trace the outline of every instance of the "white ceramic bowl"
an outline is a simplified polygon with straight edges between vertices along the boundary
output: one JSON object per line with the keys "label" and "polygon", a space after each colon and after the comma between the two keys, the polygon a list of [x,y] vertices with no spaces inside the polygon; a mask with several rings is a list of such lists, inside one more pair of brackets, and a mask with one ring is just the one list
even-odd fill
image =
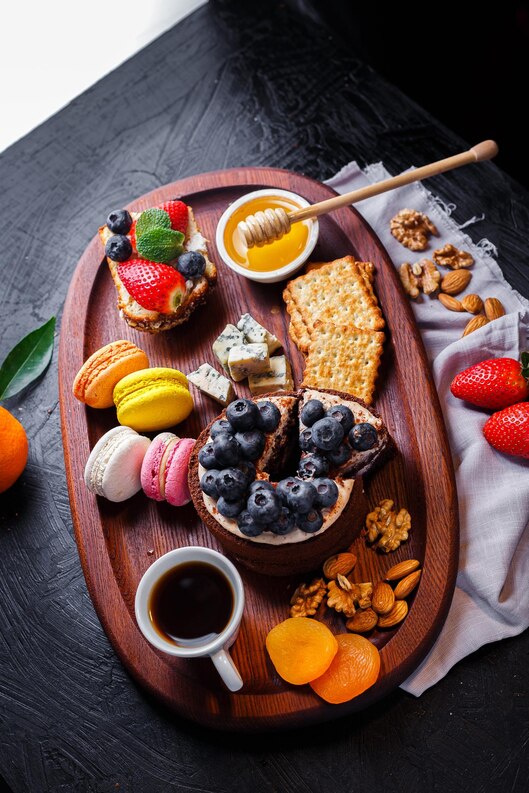
{"label": "white ceramic bowl", "polygon": [[240,265],[231,258],[226,249],[224,242],[224,234],[227,223],[233,212],[246,203],[258,197],[284,197],[294,202],[300,207],[310,206],[310,202],[297,194],[281,189],[267,188],[245,194],[228,206],[221,217],[217,226],[216,235],[216,243],[217,249],[224,263],[239,275],[254,281],[264,283],[274,283],[286,279],[299,269],[307,261],[315,246],[318,238],[319,230],[318,219],[309,219],[310,228],[306,246],[300,255],[294,260],[280,269],[269,271],[254,271]]}

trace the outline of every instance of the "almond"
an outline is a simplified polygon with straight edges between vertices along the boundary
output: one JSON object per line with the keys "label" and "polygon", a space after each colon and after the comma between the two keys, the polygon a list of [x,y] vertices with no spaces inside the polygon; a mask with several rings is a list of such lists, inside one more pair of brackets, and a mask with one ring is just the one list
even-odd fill
{"label": "almond", "polygon": [[399,580],[420,567],[420,561],[413,559],[409,559],[396,564],[387,571],[385,578],[386,581],[394,581]]}
{"label": "almond", "polygon": [[505,310],[501,302],[496,298],[486,298],[484,307],[486,316],[489,321],[492,321],[504,315],[505,315]]}
{"label": "almond", "polygon": [[418,569],[399,581],[394,590],[395,599],[403,599],[409,596],[418,584],[422,571]]}
{"label": "almond", "polygon": [[488,324],[489,320],[483,315],[479,315],[472,318],[468,323],[465,328],[463,332],[462,337],[466,336],[487,324]]}
{"label": "almond", "polygon": [[348,552],[344,552],[327,559],[323,566],[323,572],[325,577],[329,579],[335,579],[339,574],[345,576],[352,571],[358,558],[352,553]]}
{"label": "almond", "polygon": [[373,609],[369,608],[367,609],[357,611],[353,617],[346,621],[346,628],[351,631],[357,633],[366,633],[372,630],[377,624],[378,620],[378,616]]}
{"label": "almond", "polygon": [[459,269],[450,272],[444,276],[441,282],[441,291],[452,296],[456,295],[463,291],[468,285],[473,275],[467,269]]}
{"label": "almond", "polygon": [[464,310],[462,305],[460,301],[448,294],[440,293],[438,296],[439,301],[443,304],[443,306],[449,310],[457,312],[461,312]]}
{"label": "almond", "polygon": [[383,628],[389,628],[393,627],[402,621],[406,616],[408,612],[408,606],[406,600],[396,600],[393,607],[389,613],[383,616],[380,616],[378,622],[378,627]]}
{"label": "almond", "polygon": [[372,597],[372,601],[371,604],[374,611],[381,615],[384,615],[390,612],[393,607],[395,600],[395,596],[391,587],[388,583],[378,582],[375,586]]}
{"label": "almond", "polygon": [[473,314],[479,314],[483,308],[483,302],[479,295],[475,294],[469,294],[464,297],[461,302],[464,309],[466,311]]}

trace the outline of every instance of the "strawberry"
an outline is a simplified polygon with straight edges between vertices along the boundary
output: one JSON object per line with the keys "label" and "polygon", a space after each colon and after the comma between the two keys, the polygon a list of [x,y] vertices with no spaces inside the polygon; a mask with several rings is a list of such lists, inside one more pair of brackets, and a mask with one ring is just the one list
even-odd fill
{"label": "strawberry", "polygon": [[136,221],[135,219],[132,223],[132,224],[128,233],[129,238],[133,249],[133,252],[137,252],[136,239]]}
{"label": "strawberry", "polygon": [[188,222],[188,208],[186,204],[179,200],[171,200],[157,206],[169,214],[172,229],[179,231],[184,234],[186,234]]}
{"label": "strawberry", "polygon": [[185,280],[181,274],[173,268],[165,264],[152,262],[144,259],[131,259],[118,266],[118,275],[128,292],[139,305],[148,310],[165,314],[173,313],[181,303],[186,291]]}
{"label": "strawberry", "polygon": [[511,358],[502,358],[485,360],[459,373],[452,382],[450,388],[453,395],[476,406],[491,409],[499,409],[529,399],[529,353],[524,352],[521,356],[521,363]]}
{"label": "strawberry", "polygon": [[497,450],[504,453],[529,459],[529,402],[522,402],[510,406],[490,416],[483,428],[483,433],[487,441]]}

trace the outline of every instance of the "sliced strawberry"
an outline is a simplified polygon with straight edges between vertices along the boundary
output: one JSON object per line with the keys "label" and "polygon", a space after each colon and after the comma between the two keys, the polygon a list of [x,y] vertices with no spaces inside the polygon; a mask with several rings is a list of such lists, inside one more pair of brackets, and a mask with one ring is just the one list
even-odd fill
{"label": "sliced strawberry", "polygon": [[483,428],[483,433],[487,441],[496,449],[504,453],[529,459],[529,402],[521,402],[495,413],[488,419]]}
{"label": "sliced strawberry", "polygon": [[136,221],[135,219],[132,223],[131,227],[128,234],[133,250],[133,252],[137,252],[136,239]]}
{"label": "sliced strawberry", "polygon": [[157,206],[169,214],[172,229],[179,231],[184,234],[186,234],[188,222],[188,208],[186,204],[179,200],[171,200]]}
{"label": "sliced strawberry", "polygon": [[523,363],[511,358],[501,358],[485,360],[461,372],[455,377],[450,386],[452,394],[456,397],[477,406],[496,410],[529,399],[529,392],[528,375],[529,357],[527,353],[522,353],[521,359]]}
{"label": "sliced strawberry", "polygon": [[145,309],[165,314],[174,313],[181,303],[186,293],[186,287],[185,280],[181,274],[173,268],[165,264],[152,262],[142,259],[131,259],[118,266],[118,274],[125,287],[134,300]]}

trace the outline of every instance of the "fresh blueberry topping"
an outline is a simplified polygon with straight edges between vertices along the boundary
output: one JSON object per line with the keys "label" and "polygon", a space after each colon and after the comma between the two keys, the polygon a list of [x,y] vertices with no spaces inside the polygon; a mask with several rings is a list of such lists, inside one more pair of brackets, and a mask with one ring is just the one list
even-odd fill
{"label": "fresh blueberry topping", "polygon": [[251,495],[261,490],[266,490],[270,491],[275,492],[274,486],[270,482],[266,480],[256,480],[249,486],[249,494]]}
{"label": "fresh blueberry topping", "polygon": [[323,526],[323,518],[321,513],[316,509],[312,509],[308,512],[303,514],[298,514],[296,520],[297,526],[303,531],[307,533],[313,533],[318,531]]}
{"label": "fresh blueberry topping", "polygon": [[184,278],[191,279],[199,277],[203,275],[206,267],[206,261],[203,255],[196,251],[189,251],[180,255],[177,260],[176,268]]}
{"label": "fresh blueberry topping", "polygon": [[257,427],[264,432],[273,432],[279,425],[281,415],[279,410],[276,405],[269,401],[264,401],[257,404],[259,415],[257,422]]}
{"label": "fresh blueberry topping", "polygon": [[216,457],[213,445],[213,443],[207,443],[199,452],[198,457],[199,463],[206,469],[218,469],[222,467]]}
{"label": "fresh blueberry topping", "polygon": [[346,435],[352,427],[354,423],[354,416],[351,410],[345,405],[340,404],[329,408],[326,412],[326,416],[333,418],[341,424],[344,431],[344,435]]}
{"label": "fresh blueberry topping", "polygon": [[287,505],[288,499],[288,495],[293,486],[299,484],[299,479],[295,477],[291,476],[282,480],[277,484],[276,488],[276,492],[280,497],[283,503]]}
{"label": "fresh blueberry topping", "polygon": [[117,210],[110,213],[108,216],[106,226],[115,234],[125,235],[129,232],[133,222],[130,213],[126,210]]}
{"label": "fresh blueberry topping", "polygon": [[241,457],[241,450],[237,441],[231,433],[225,432],[219,432],[213,440],[214,455],[219,463],[216,467],[236,466]]}
{"label": "fresh blueberry topping", "polygon": [[338,498],[338,488],[336,484],[333,480],[326,478],[318,478],[313,480],[312,484],[313,484],[316,490],[316,496],[315,505],[321,507],[330,507],[334,505]]}
{"label": "fresh blueberry topping", "polygon": [[237,468],[230,467],[219,472],[216,484],[219,495],[228,501],[237,501],[243,498],[246,492],[247,486],[247,482],[245,474]]}
{"label": "fresh blueberry topping", "polygon": [[202,477],[200,481],[200,486],[203,492],[207,495],[215,499],[219,497],[219,492],[217,486],[217,479],[219,474],[219,470],[213,469],[207,471]]}
{"label": "fresh blueberry topping", "polygon": [[255,480],[256,473],[256,469],[253,463],[244,459],[243,461],[240,461],[237,467],[242,471],[245,476],[248,485]]}
{"label": "fresh blueberry topping", "polygon": [[219,432],[227,432],[233,434],[231,426],[229,422],[225,419],[219,419],[213,423],[210,431],[210,435],[213,440]]}
{"label": "fresh blueberry topping", "polygon": [[263,532],[263,527],[257,523],[247,510],[243,510],[239,515],[237,521],[238,528],[245,536],[252,537],[258,536]]}
{"label": "fresh blueberry topping", "polygon": [[344,441],[338,448],[338,449],[327,452],[326,456],[330,464],[334,466],[339,466],[343,464],[350,458],[351,454],[351,448],[348,443]]}
{"label": "fresh blueberry topping", "polygon": [[295,484],[289,488],[287,496],[287,504],[292,511],[304,513],[308,513],[312,507],[316,497],[316,491],[314,487],[311,483],[299,480],[297,480]]}
{"label": "fresh blueberry topping", "polygon": [[114,261],[123,262],[129,259],[132,253],[132,246],[130,241],[125,235],[115,235],[109,238],[105,246],[105,255]]}
{"label": "fresh blueberry topping", "polygon": [[269,528],[274,534],[283,535],[290,533],[295,526],[296,522],[295,515],[286,507],[284,505],[281,509],[279,516],[269,527]]}
{"label": "fresh blueberry topping", "polygon": [[363,451],[371,449],[374,446],[378,439],[377,431],[374,426],[367,422],[363,422],[355,425],[349,433],[349,440],[353,448],[358,451]]}
{"label": "fresh blueberry topping", "polygon": [[323,404],[318,399],[311,399],[302,408],[300,416],[301,420],[307,427],[311,427],[315,422],[321,419],[325,416],[325,410]]}
{"label": "fresh blueberry topping", "polygon": [[342,425],[333,418],[326,417],[315,422],[312,428],[312,439],[318,448],[324,451],[331,451],[337,449],[340,445],[344,436],[344,431]]}
{"label": "fresh blueberry topping", "polygon": [[217,509],[220,514],[228,518],[233,518],[240,514],[244,510],[246,505],[244,499],[242,499],[235,501],[229,501],[220,495],[217,501]]}
{"label": "fresh blueberry topping", "polygon": [[326,458],[319,454],[311,454],[301,459],[297,473],[300,478],[305,480],[323,476],[327,474],[329,469],[329,464]]}
{"label": "fresh blueberry topping", "polygon": [[316,451],[316,446],[312,438],[312,431],[309,427],[300,433],[299,441],[300,450],[310,452]]}
{"label": "fresh blueberry topping", "polygon": [[262,432],[256,429],[236,433],[235,437],[240,447],[242,453],[245,458],[252,461],[258,459],[264,450],[265,442],[265,437]]}
{"label": "fresh blueberry topping", "polygon": [[280,514],[282,504],[280,498],[273,490],[260,489],[250,495],[247,504],[247,510],[257,523],[264,524],[269,524],[277,520]]}
{"label": "fresh blueberry topping", "polygon": [[259,409],[253,401],[246,399],[237,399],[229,404],[226,411],[226,417],[235,431],[240,432],[253,429],[256,426],[259,419]]}

